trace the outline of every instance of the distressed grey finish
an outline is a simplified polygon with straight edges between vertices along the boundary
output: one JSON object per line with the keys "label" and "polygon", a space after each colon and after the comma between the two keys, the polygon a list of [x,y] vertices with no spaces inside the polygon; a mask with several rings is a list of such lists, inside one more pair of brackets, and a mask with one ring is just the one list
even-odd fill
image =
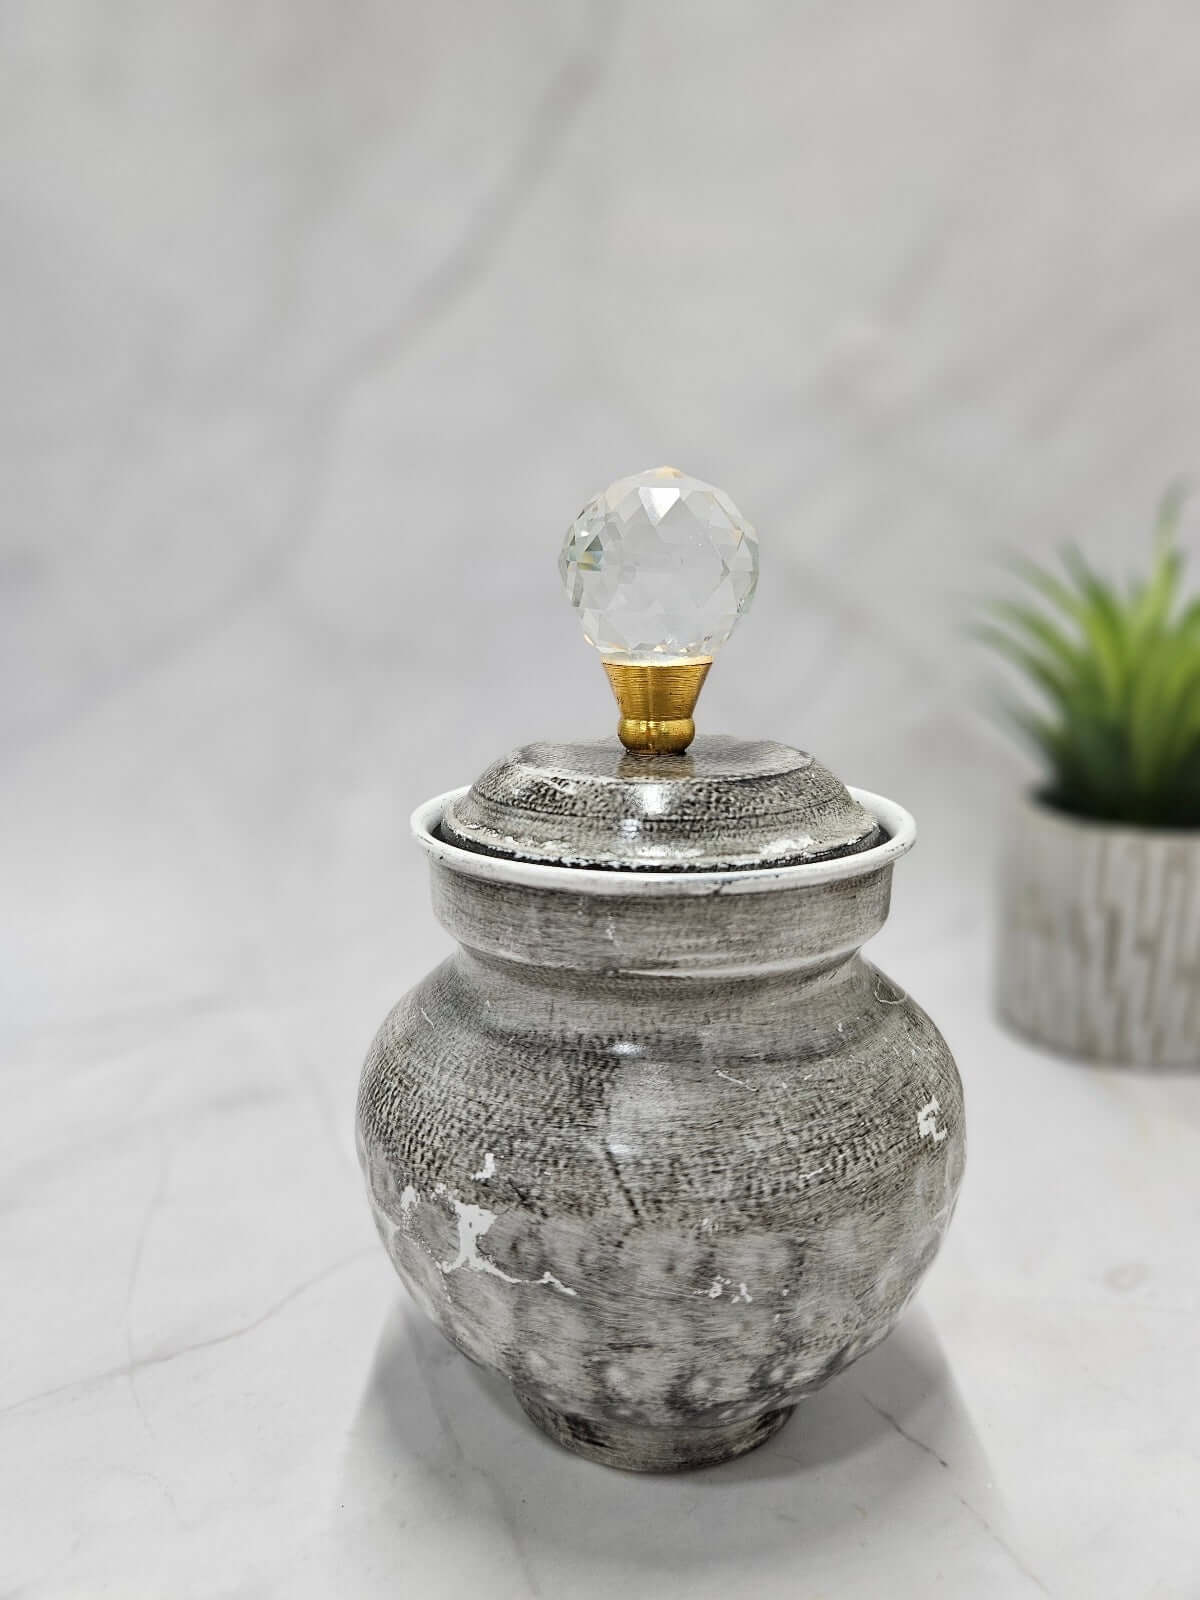
{"label": "distressed grey finish", "polygon": [[886,1336],[935,1255],[952,1212],[965,1158],[962,1090],[950,1052],[926,1014],[856,952],[886,918],[892,863],[912,842],[911,818],[878,796],[855,796],[882,826],[884,842],[861,853],[813,864],[723,873],[655,873],[546,866],[461,850],[439,834],[442,815],[462,794],[429,802],[413,821],[433,861],[435,910],[462,947],[399,1003],[383,1024],[366,1061],[359,1098],[358,1143],[377,1225],[397,1271],[421,1307],[462,1352],[508,1377],[532,1420],[569,1448],[615,1466],[651,1471],[703,1465],[750,1450],[784,1422],[794,1404]]}
{"label": "distressed grey finish", "polygon": [[1131,1065],[1200,1065],[1200,832],[1156,830],[1096,822],[1058,812],[1029,797],[1017,809],[1010,825],[1002,872],[997,957],[997,1000],[1003,1018],[1023,1033],[1060,1051]]}
{"label": "distressed grey finish", "polygon": [[773,741],[746,741],[723,735],[699,735],[683,756],[627,752],[613,739],[568,744],[534,743],[495,761],[465,794],[451,801],[442,827],[447,837],[468,847],[527,860],[574,865],[668,870],[716,870],[815,860],[863,849],[880,841],[875,821],[832,773],[806,753]]}

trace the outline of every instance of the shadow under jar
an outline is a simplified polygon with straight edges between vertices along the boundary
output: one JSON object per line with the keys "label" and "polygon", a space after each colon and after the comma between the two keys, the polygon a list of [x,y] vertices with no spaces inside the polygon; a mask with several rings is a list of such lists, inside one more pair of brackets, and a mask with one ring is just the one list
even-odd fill
{"label": "shadow under jar", "polygon": [[490,768],[473,787],[431,800],[414,815],[415,834],[431,858],[435,913],[460,946],[391,1011],[362,1072],[356,1136],[376,1223],[395,1268],[420,1307],[462,1353],[508,1378],[529,1417],[566,1448],[615,1467],[651,1471],[697,1467],[737,1456],[769,1438],[801,1399],[886,1337],[935,1255],[954,1209],[965,1154],[962,1090],[950,1052],[927,1015],[859,953],[887,917],[893,864],[914,842],[912,817],[887,799],[846,788],[809,756],[782,745],[702,737],[687,756],[629,756],[614,742],[525,748]]}

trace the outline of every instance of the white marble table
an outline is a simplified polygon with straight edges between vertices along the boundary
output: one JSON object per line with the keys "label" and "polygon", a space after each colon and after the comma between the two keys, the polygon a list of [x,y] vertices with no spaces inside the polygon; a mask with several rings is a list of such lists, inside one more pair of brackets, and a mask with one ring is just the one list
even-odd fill
{"label": "white marble table", "polygon": [[[1128,1075],[1038,1055],[992,1023],[987,980],[992,838],[1023,769],[978,713],[977,670],[958,624],[1002,539],[1035,551],[1070,533],[1125,563],[1137,558],[1156,494],[1196,460],[1200,182],[1194,16],[1186,4],[905,6],[331,4],[98,9],[28,0],[3,14],[3,521],[0,536],[0,1263],[0,1594],[28,1596],[680,1597],[1193,1596],[1199,1594],[1200,1075]],[[358,1062],[384,1010],[442,950],[405,813],[525,737],[606,730],[608,693],[555,588],[554,545],[580,500],[612,476],[666,458],[725,484],[761,527],[765,578],[755,613],[704,691],[704,726],[784,737],[917,812],[923,839],[902,869],[878,960],[934,1014],[958,1054],[969,1099],[969,1176],[945,1251],[894,1338],[823,1391],[761,1452],[726,1468],[673,1480],[612,1475],[559,1452],[413,1314],[372,1232],[352,1152]]]}

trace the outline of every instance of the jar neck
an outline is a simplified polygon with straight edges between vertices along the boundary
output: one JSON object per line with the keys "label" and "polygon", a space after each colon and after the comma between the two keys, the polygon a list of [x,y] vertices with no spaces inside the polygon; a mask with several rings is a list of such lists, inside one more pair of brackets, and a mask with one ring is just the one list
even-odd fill
{"label": "jar neck", "polygon": [[708,968],[691,972],[679,970],[627,970],[606,972],[537,965],[462,946],[455,958],[481,989],[489,991],[494,983],[510,989],[514,984],[567,995],[609,993],[623,1002],[647,1006],[676,999],[687,985],[737,985],[740,991],[759,990],[773,1006],[780,991],[803,992],[809,999],[857,981],[855,975],[862,967],[860,952],[855,950],[809,962],[750,967]]}
{"label": "jar neck", "polygon": [[627,977],[640,983],[653,980],[814,980],[843,964],[882,926],[889,908],[891,865],[833,882],[759,891],[664,894],[580,893],[479,879],[435,861],[433,868],[433,907],[443,925],[460,944],[477,955],[542,969],[574,972],[589,979]]}

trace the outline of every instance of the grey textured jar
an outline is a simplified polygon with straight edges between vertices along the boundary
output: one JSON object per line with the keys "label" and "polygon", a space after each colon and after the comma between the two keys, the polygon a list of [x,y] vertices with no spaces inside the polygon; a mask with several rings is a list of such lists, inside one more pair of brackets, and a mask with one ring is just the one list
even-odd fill
{"label": "grey textured jar", "polygon": [[[782,746],[700,739],[688,757],[628,758],[614,745],[530,747],[486,773],[474,789],[432,799],[414,814],[414,833],[431,858],[435,913],[461,946],[397,1005],[381,1027],[364,1067],[358,1106],[358,1148],[378,1229],[396,1269],[420,1307],[466,1356],[505,1375],[532,1420],[569,1449],[616,1467],[657,1471],[700,1466],[738,1455],[770,1437],[801,1399],[886,1337],[936,1253],[953,1210],[964,1162],[963,1098],[953,1059],[929,1017],[858,953],[887,917],[893,864],[914,842],[913,819],[889,800],[844,788],[808,757]],[[655,818],[650,857],[632,865]]]}

